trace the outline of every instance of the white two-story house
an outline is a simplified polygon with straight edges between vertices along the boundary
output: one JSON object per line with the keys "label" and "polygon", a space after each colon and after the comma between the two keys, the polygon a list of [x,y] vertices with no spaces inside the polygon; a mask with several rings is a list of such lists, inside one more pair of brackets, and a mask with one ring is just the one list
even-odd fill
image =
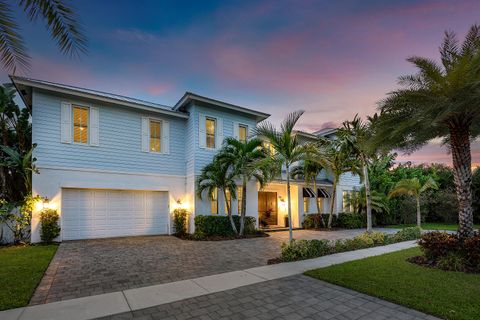
{"label": "white two-story house", "polygon": [[[49,199],[43,205],[57,210],[60,215],[61,235],[59,240],[67,240],[123,236],[168,234],[172,232],[171,218],[173,210],[178,207],[185,207],[190,213],[190,231],[193,231],[193,217],[202,214],[225,214],[225,200],[220,193],[200,199],[196,196],[195,181],[202,168],[211,161],[227,135],[246,140],[251,135],[257,123],[268,118],[269,114],[187,92],[174,106],[167,106],[141,100],[98,91],[44,81],[12,76],[11,79],[24,103],[32,110],[32,140],[37,146],[33,152],[39,173],[32,176],[32,193]],[[286,213],[286,186],[282,178],[271,183],[262,191],[254,181],[247,185],[247,206],[246,215],[259,219],[268,210],[267,226],[283,226]],[[306,187],[303,181],[293,181],[292,189],[293,226],[300,227],[304,214],[316,211],[313,190]],[[328,212],[332,184],[327,173],[323,172],[319,177],[319,192],[324,212]],[[338,187],[339,195],[359,187],[359,177],[344,174]],[[32,226],[32,242],[40,242],[38,209],[33,213]],[[231,199],[234,215],[239,213],[238,199]],[[335,206],[337,212],[344,211],[341,195]],[[310,134],[298,132],[308,140],[326,132]]]}

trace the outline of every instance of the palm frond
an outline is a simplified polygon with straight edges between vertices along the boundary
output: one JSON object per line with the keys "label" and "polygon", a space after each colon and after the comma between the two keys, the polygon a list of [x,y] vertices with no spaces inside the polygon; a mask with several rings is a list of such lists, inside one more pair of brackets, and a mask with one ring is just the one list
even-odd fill
{"label": "palm frond", "polygon": [[74,11],[61,0],[21,0],[19,5],[21,5],[31,21],[35,21],[40,17],[45,21],[48,29],[53,39],[56,40],[58,46],[62,53],[77,56],[87,52],[87,40],[83,32],[82,27]]}
{"label": "palm frond", "polygon": [[459,56],[458,47],[458,41],[456,35],[453,31],[449,30],[450,31],[445,31],[445,35],[444,40],[441,47],[439,48],[441,57],[442,63],[446,70],[450,70],[454,66],[457,61]]}
{"label": "palm frond", "polygon": [[19,27],[14,20],[12,16],[12,11],[9,5],[4,1],[0,1],[0,52],[2,65],[6,70],[15,74],[18,67],[23,71],[27,71],[30,67],[29,60],[30,58],[28,54],[22,37],[19,33]]}

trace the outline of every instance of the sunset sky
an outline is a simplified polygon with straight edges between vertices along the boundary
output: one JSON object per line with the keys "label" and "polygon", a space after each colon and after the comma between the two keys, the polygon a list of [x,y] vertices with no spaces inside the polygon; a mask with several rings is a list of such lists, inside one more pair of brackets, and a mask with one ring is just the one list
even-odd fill
{"label": "sunset sky", "polygon": [[[325,127],[336,126],[358,113],[363,116],[375,113],[378,102],[390,91],[397,87],[396,80],[399,75],[411,73],[415,70],[404,60],[409,56],[416,55],[438,58],[438,49],[446,29],[453,29],[462,38],[472,23],[480,23],[480,1],[252,1],[97,1],[84,0],[75,2],[75,8],[83,24],[88,40],[88,54],[79,59],[62,56],[41,23],[28,23],[23,12],[17,12],[32,60],[32,70],[23,74],[29,77],[79,86],[130,96],[164,104],[173,105],[186,90],[273,114],[270,120],[277,123],[289,112],[298,109],[307,110],[297,128],[310,132]],[[450,162],[450,156],[436,145],[432,144],[409,157],[401,156],[399,160],[409,159],[415,162]],[[474,143],[472,152],[474,162],[480,163],[480,143]],[[0,78],[5,83],[8,79],[4,70]]]}

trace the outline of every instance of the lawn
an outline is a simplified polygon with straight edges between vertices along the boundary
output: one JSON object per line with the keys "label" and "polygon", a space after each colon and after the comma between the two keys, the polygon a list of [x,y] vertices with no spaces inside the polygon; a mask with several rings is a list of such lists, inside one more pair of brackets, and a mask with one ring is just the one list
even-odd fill
{"label": "lawn", "polygon": [[33,293],[55,253],[57,249],[57,245],[41,245],[37,246],[20,246],[0,247],[0,310],[10,309],[27,305]]}
{"label": "lawn", "polygon": [[417,266],[406,261],[408,257],[419,255],[421,251],[418,247],[392,253],[341,264],[325,268],[308,271],[306,275],[374,296],[430,314],[446,319],[465,320],[480,319],[480,274],[468,274],[457,272],[449,272]]}
{"label": "lawn", "polygon": [[[444,230],[453,231],[457,231],[458,227],[458,225],[454,224],[434,223],[423,223],[421,227],[425,230],[437,230],[446,231]],[[398,228],[402,229],[408,227],[414,227],[417,225],[415,224],[400,224],[398,225],[391,225],[383,226],[381,227],[390,228]],[[475,225],[474,228],[476,229],[480,229],[480,225]]]}

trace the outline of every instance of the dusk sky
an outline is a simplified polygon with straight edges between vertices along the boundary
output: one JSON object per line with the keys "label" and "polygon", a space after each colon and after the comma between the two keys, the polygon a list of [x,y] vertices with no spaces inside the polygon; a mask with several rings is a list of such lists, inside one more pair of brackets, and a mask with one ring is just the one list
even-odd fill
{"label": "dusk sky", "polygon": [[[297,128],[310,132],[325,127],[336,126],[358,113],[362,116],[373,114],[379,101],[390,91],[397,88],[396,77],[415,71],[404,59],[414,54],[438,59],[438,49],[446,29],[455,30],[461,38],[473,23],[480,23],[480,1],[245,1],[98,1],[82,0],[74,3],[88,38],[88,54],[79,59],[62,56],[41,23],[28,23],[22,11],[17,13],[32,60],[32,68],[24,76],[120,94],[173,106],[185,91],[189,91],[270,113],[270,120],[277,124],[288,112],[299,109],[306,111]],[[450,155],[436,145],[432,144],[412,155],[398,157],[418,162],[450,162]],[[480,163],[480,143],[474,143],[472,153],[474,163]],[[5,83],[8,79],[4,70],[0,78]]]}

